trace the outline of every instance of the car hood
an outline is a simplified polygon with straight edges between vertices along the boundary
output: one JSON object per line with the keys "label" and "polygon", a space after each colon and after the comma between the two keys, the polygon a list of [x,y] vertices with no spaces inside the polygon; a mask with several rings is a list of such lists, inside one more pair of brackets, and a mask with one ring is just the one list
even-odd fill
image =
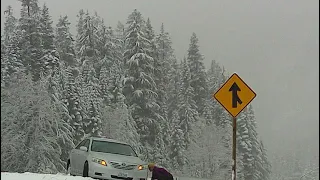
{"label": "car hood", "polygon": [[131,163],[139,165],[139,164],[143,165],[146,163],[139,158],[140,157],[129,156],[114,154],[98,152],[91,152],[92,156],[92,157],[101,159],[111,162],[109,161],[122,162],[127,163]]}

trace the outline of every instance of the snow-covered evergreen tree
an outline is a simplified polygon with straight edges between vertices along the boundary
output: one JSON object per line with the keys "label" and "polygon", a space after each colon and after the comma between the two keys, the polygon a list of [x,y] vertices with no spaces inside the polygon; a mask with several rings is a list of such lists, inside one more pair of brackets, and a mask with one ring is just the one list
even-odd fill
{"label": "snow-covered evergreen tree", "polygon": [[[170,89],[170,77],[175,77],[176,73],[174,68],[176,67],[174,63],[175,59],[174,54],[172,47],[172,43],[168,33],[164,31],[164,26],[162,23],[160,31],[160,34],[155,37],[156,49],[156,57],[154,65],[155,66],[155,70],[154,74],[155,78],[155,82],[157,85],[158,92],[157,90],[158,97],[157,100],[160,106],[160,112],[163,117],[165,121],[163,124],[163,131],[164,129],[163,135],[164,135],[163,139],[166,147],[169,147],[171,137],[170,136],[172,130],[171,125],[172,127],[172,121],[170,120],[169,107],[170,100],[169,99],[169,94],[172,93],[174,86]],[[174,94],[177,96],[179,93]]]}
{"label": "snow-covered evergreen tree", "polygon": [[69,114],[72,118],[70,124],[74,131],[73,136],[74,144],[77,144],[84,136],[84,132],[82,124],[83,122],[84,112],[83,107],[80,100],[80,92],[81,94],[80,88],[81,88],[79,80],[79,70],[75,68],[69,67],[69,68],[65,70],[66,76],[65,74],[66,79],[64,92],[63,93],[63,101],[64,103],[67,107]]}
{"label": "snow-covered evergreen tree", "polygon": [[203,62],[203,57],[199,50],[198,39],[195,33],[193,33],[190,40],[190,43],[188,51],[188,58],[187,56],[188,63],[190,70],[191,79],[190,82],[191,87],[194,89],[194,98],[193,98],[196,103],[197,107],[197,110],[200,115],[202,115],[206,99],[207,99],[207,92],[208,94],[205,68]]}
{"label": "snow-covered evergreen tree", "polygon": [[186,59],[182,62],[181,85],[179,95],[179,102],[178,107],[180,122],[180,127],[184,134],[183,141],[184,139],[187,148],[188,146],[191,141],[190,137],[192,130],[192,126],[197,120],[199,116],[198,115],[196,103],[194,100],[194,91],[192,87],[191,86],[191,76],[190,72],[189,67],[187,64]]}
{"label": "snow-covered evergreen tree", "polygon": [[262,153],[260,149],[259,141],[258,136],[257,129],[256,120],[253,109],[252,105],[249,105],[248,108],[248,113],[247,117],[248,117],[247,121],[249,122],[249,137],[251,140],[252,147],[252,151],[251,154],[253,155],[254,159],[253,163],[254,167],[252,170],[253,170],[253,179],[257,180],[263,178],[263,175],[260,169],[261,169],[263,165],[262,162],[262,156],[261,158]]}
{"label": "snow-covered evergreen tree", "polygon": [[[3,89],[6,94],[0,99],[4,98],[3,102],[7,105],[1,108],[2,113],[7,114],[8,121],[13,123],[8,128],[20,128],[15,130],[9,130],[9,134],[14,135],[15,136],[10,137],[4,135],[3,140],[8,140],[12,141],[13,137],[19,138],[17,141],[22,143],[17,144],[19,148],[12,152],[8,151],[4,151],[10,154],[4,154],[4,162],[5,169],[12,171],[28,172],[55,173],[60,172],[64,170],[64,165],[60,158],[61,150],[58,141],[60,132],[69,126],[57,115],[55,106],[51,106],[51,100],[47,90],[46,83],[42,81],[33,83],[29,75],[25,78],[20,78],[7,89]],[[6,144],[11,150],[15,150],[15,145]],[[13,163],[14,158],[21,158],[14,162]],[[8,157],[15,157],[12,159],[8,159]],[[16,163],[22,161],[26,163]]]}
{"label": "snow-covered evergreen tree", "polygon": [[239,116],[237,119],[238,125],[237,131],[238,137],[238,148],[239,152],[243,157],[243,170],[245,179],[253,180],[262,179],[263,179],[263,174],[262,170],[264,165],[262,161],[262,154],[259,141],[258,136],[256,129],[257,128],[256,123],[256,121],[253,110],[251,105],[248,106]]}
{"label": "snow-covered evergreen tree", "polygon": [[4,12],[6,16],[5,19],[3,35],[1,41],[2,42],[1,47],[1,81],[3,85],[8,85],[10,77],[12,74],[18,71],[21,71],[23,67],[21,60],[20,50],[19,46],[19,42],[21,37],[21,32],[17,27],[17,20],[13,15],[13,10],[11,6],[7,6],[9,7]]}
{"label": "snow-covered evergreen tree", "polygon": [[84,14],[84,12],[80,11],[80,15],[77,27],[78,27],[78,31],[76,44],[77,50],[77,54],[81,64],[83,64],[85,60],[86,61],[91,64],[91,66],[95,69],[91,69],[94,70],[95,76],[99,74],[99,70],[101,66],[100,62],[101,58],[101,53],[99,50],[101,44],[99,44],[100,38],[99,36],[101,35],[99,31],[101,26],[104,24],[98,15],[92,16],[90,15],[88,11]]}
{"label": "snow-covered evergreen tree", "polygon": [[250,136],[251,131],[247,115],[247,109],[244,110],[246,111],[241,112],[238,117],[237,120],[237,141],[238,143],[237,148],[239,152],[243,157],[243,163],[244,167],[243,172],[245,176],[246,179],[252,179],[253,177],[253,165],[254,157],[252,153],[252,144]]}
{"label": "snow-covered evergreen tree", "polygon": [[[30,84],[23,81],[17,81],[21,78],[15,74],[16,77],[10,79],[11,81],[10,85],[5,87],[1,88],[1,171],[25,172],[24,171],[25,164],[17,163],[22,161],[20,160],[25,160],[25,149],[26,151],[25,142],[25,134],[22,130],[26,129],[23,124],[24,120],[32,115],[32,113],[28,108],[30,106],[27,102],[31,98],[25,98],[30,96],[25,89],[31,89]],[[22,77],[26,74],[21,74]]]}
{"label": "snow-covered evergreen tree", "polygon": [[224,145],[222,139],[224,134],[223,130],[217,128],[215,125],[216,124],[206,125],[206,119],[201,119],[194,124],[193,123],[192,141],[188,150],[187,151],[188,163],[188,167],[186,173],[192,177],[209,178],[213,178],[218,179],[222,177],[223,173],[220,168],[221,162],[222,162],[229,158],[224,152],[225,150]]}
{"label": "snow-covered evergreen tree", "polygon": [[211,65],[207,72],[207,77],[208,93],[208,97],[210,100],[209,104],[204,108],[208,109],[203,113],[207,113],[204,115],[210,116],[210,115],[216,118],[208,120],[208,124],[214,123],[217,125],[221,126],[221,123],[218,117],[224,110],[223,107],[221,107],[220,103],[215,100],[213,100],[213,94],[216,93],[216,92],[224,82],[224,81],[226,78],[224,76],[223,70],[218,63],[214,60],[211,63]]}
{"label": "snow-covered evergreen tree", "polygon": [[[148,41],[147,46],[148,44],[148,48],[146,48],[146,53],[154,59],[154,65],[156,68],[156,63],[158,58],[158,54],[157,54],[155,38],[156,36],[153,28],[151,24],[151,20],[148,18],[146,22],[143,30],[145,35],[145,37]],[[156,69],[155,70],[156,72]]]}
{"label": "snow-covered evergreen tree", "polygon": [[[83,64],[82,77],[81,81],[80,102],[82,106],[84,111],[84,115],[82,121],[83,128],[86,134],[88,135],[92,135],[99,136],[101,133],[100,129],[101,125],[101,123],[100,106],[102,101],[100,97],[98,80],[95,76],[94,69],[92,65],[89,61],[85,60]],[[84,73],[87,72],[87,74]]]}
{"label": "snow-covered evergreen tree", "polygon": [[42,56],[40,60],[44,63],[43,72],[47,75],[49,75],[54,76],[54,75],[58,69],[59,63],[59,56],[54,43],[54,30],[52,26],[52,21],[50,16],[49,13],[48,7],[44,4],[42,10],[41,8],[40,25],[41,45],[42,52]]}
{"label": "snow-covered evergreen tree", "polygon": [[168,98],[168,103],[167,101],[168,107],[168,119],[172,119],[173,113],[173,111],[178,109],[178,105],[180,88],[181,80],[180,82],[180,77],[181,73],[180,70],[182,69],[176,60],[174,60],[172,64],[172,70],[170,74],[170,78],[168,88],[168,94],[167,92]]}
{"label": "snow-covered evergreen tree", "polygon": [[105,55],[102,55],[105,45],[104,38],[101,39],[100,37],[104,37],[103,31],[104,27],[102,19],[96,13],[92,17],[87,10],[87,12],[80,11],[78,25],[77,24],[78,31],[76,45],[77,50],[77,55],[80,61],[81,65],[81,80],[80,103],[84,111],[82,120],[84,132],[88,135],[96,135],[96,136],[100,134],[101,118],[100,106],[102,100],[100,95],[99,78],[100,70],[103,64],[102,65],[101,58]]}
{"label": "snow-covered evergreen tree", "polygon": [[81,56],[80,53],[82,46],[82,42],[81,44],[82,38],[81,40],[82,36],[84,29],[83,31],[84,19],[85,13],[83,9],[81,9],[77,15],[77,23],[76,25],[77,31],[75,43],[75,51],[78,59],[82,62],[82,60],[80,56]]}
{"label": "snow-covered evergreen tree", "polygon": [[67,16],[60,16],[60,17],[56,26],[56,33],[55,44],[57,48],[58,54],[59,52],[60,61],[64,63],[66,67],[70,67],[68,66],[74,67],[77,65],[76,56],[75,58],[74,42],[72,34],[70,32],[70,23]]}
{"label": "snow-covered evergreen tree", "polygon": [[74,131],[71,125],[72,120],[72,116],[71,118],[67,105],[63,102],[65,101],[63,92],[64,93],[66,89],[67,78],[65,72],[65,67],[63,63],[61,63],[58,68],[56,72],[51,76],[50,76],[46,79],[45,79],[48,84],[48,91],[51,98],[52,99],[51,106],[55,107],[55,109],[60,118],[59,125],[59,129],[56,130],[58,137],[58,142],[61,149],[61,160],[65,163],[66,163],[71,149],[74,148],[73,137]]}
{"label": "snow-covered evergreen tree", "polygon": [[45,62],[41,59],[43,55],[41,45],[41,28],[40,17],[41,13],[38,4],[38,0],[18,0],[22,3],[21,16],[19,20],[19,27],[22,32],[22,37],[20,41],[21,55],[22,62],[26,68],[27,72],[31,74],[34,81],[40,80],[40,77],[43,72],[45,66]]}
{"label": "snow-covered evergreen tree", "polygon": [[[153,147],[157,134],[155,133],[159,132],[157,128],[159,127],[157,123],[161,123],[163,121],[163,117],[159,114],[158,115],[159,106],[156,102],[156,85],[153,78],[153,72],[154,68],[153,63],[153,58],[147,54],[150,41],[145,37],[144,30],[145,22],[140,12],[134,10],[129,16],[127,22],[128,27],[126,31],[126,42],[125,61],[126,73],[124,93],[129,107],[133,109],[132,115],[137,124],[139,134],[143,145],[149,144]],[[147,156],[151,155],[145,154]]]}
{"label": "snow-covered evergreen tree", "polygon": [[232,147],[232,121],[230,115],[223,109],[220,114],[214,117],[222,124],[217,125],[223,132],[222,142],[221,142],[224,146],[225,149],[224,154],[225,152],[225,157],[231,157],[229,158],[225,158],[224,160],[220,160],[220,171],[222,171],[223,172],[221,176],[222,177],[229,179],[232,172],[231,173],[232,161],[232,151],[230,147]]}
{"label": "snow-covered evergreen tree", "polygon": [[137,132],[137,128],[135,122],[132,117],[130,113],[130,111],[127,107],[124,102],[124,97],[122,94],[122,100],[113,105],[112,107],[104,105],[101,108],[103,119],[102,124],[103,122],[102,134],[103,136],[125,142],[129,143],[134,149],[138,154],[140,154],[142,148],[140,142],[139,134]]}
{"label": "snow-covered evergreen tree", "polygon": [[122,96],[122,86],[124,76],[123,57],[123,44],[122,40],[117,38],[114,34],[112,28],[104,29],[104,36],[103,40],[104,44],[103,46],[104,58],[101,60],[102,66],[100,70],[99,80],[101,97],[102,97],[105,104],[108,105],[116,104],[117,102],[122,100],[120,96]]}
{"label": "snow-covered evergreen tree", "polygon": [[183,168],[182,168],[187,162],[186,153],[185,155],[186,144],[184,138],[184,133],[182,129],[181,130],[181,125],[178,111],[174,111],[172,115],[173,127],[172,137],[171,146],[170,156],[169,156],[171,160],[171,166],[175,171],[182,172]]}
{"label": "snow-covered evergreen tree", "polygon": [[271,165],[269,160],[268,159],[266,150],[262,141],[260,140],[259,146],[261,154],[261,165],[262,165],[259,170],[260,171],[262,175],[261,180],[270,180],[271,176]]}
{"label": "snow-covered evergreen tree", "polygon": [[1,87],[4,87],[6,85],[5,78],[6,80],[5,76],[6,78],[5,67],[5,53],[6,49],[4,45],[4,41],[2,37],[4,36],[1,36]]}

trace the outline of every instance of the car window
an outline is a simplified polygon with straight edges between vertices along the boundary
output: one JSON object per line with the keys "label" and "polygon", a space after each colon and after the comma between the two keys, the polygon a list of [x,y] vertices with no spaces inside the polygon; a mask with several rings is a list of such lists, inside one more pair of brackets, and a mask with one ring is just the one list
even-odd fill
{"label": "car window", "polygon": [[101,141],[93,140],[92,143],[91,147],[91,151],[98,152],[109,153],[114,154],[118,154],[128,156],[133,156],[137,157],[137,155],[131,146],[126,144],[117,143],[113,142]]}
{"label": "car window", "polygon": [[84,140],[80,143],[78,145],[76,148],[76,149],[80,149],[81,146],[84,146],[85,142],[86,144],[87,139]]}

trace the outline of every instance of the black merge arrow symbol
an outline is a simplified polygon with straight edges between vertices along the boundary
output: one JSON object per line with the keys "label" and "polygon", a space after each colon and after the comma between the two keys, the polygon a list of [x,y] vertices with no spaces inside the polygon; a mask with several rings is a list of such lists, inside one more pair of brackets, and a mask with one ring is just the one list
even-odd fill
{"label": "black merge arrow symbol", "polygon": [[237,104],[240,103],[238,104],[242,104],[242,102],[237,93],[238,91],[242,91],[241,90],[237,84],[236,83],[232,83],[234,84],[230,87],[229,91],[232,91],[232,108],[237,108]]}

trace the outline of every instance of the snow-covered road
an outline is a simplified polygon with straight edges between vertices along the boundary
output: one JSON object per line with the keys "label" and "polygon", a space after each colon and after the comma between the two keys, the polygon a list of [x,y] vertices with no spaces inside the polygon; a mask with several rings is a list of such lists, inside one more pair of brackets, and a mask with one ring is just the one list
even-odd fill
{"label": "snow-covered road", "polygon": [[[26,173],[12,173],[2,172],[1,175],[1,180],[92,180],[92,178],[87,178],[76,176],[68,176],[64,174],[44,174]],[[188,178],[179,178],[178,176],[177,180],[204,180],[206,179]]]}

